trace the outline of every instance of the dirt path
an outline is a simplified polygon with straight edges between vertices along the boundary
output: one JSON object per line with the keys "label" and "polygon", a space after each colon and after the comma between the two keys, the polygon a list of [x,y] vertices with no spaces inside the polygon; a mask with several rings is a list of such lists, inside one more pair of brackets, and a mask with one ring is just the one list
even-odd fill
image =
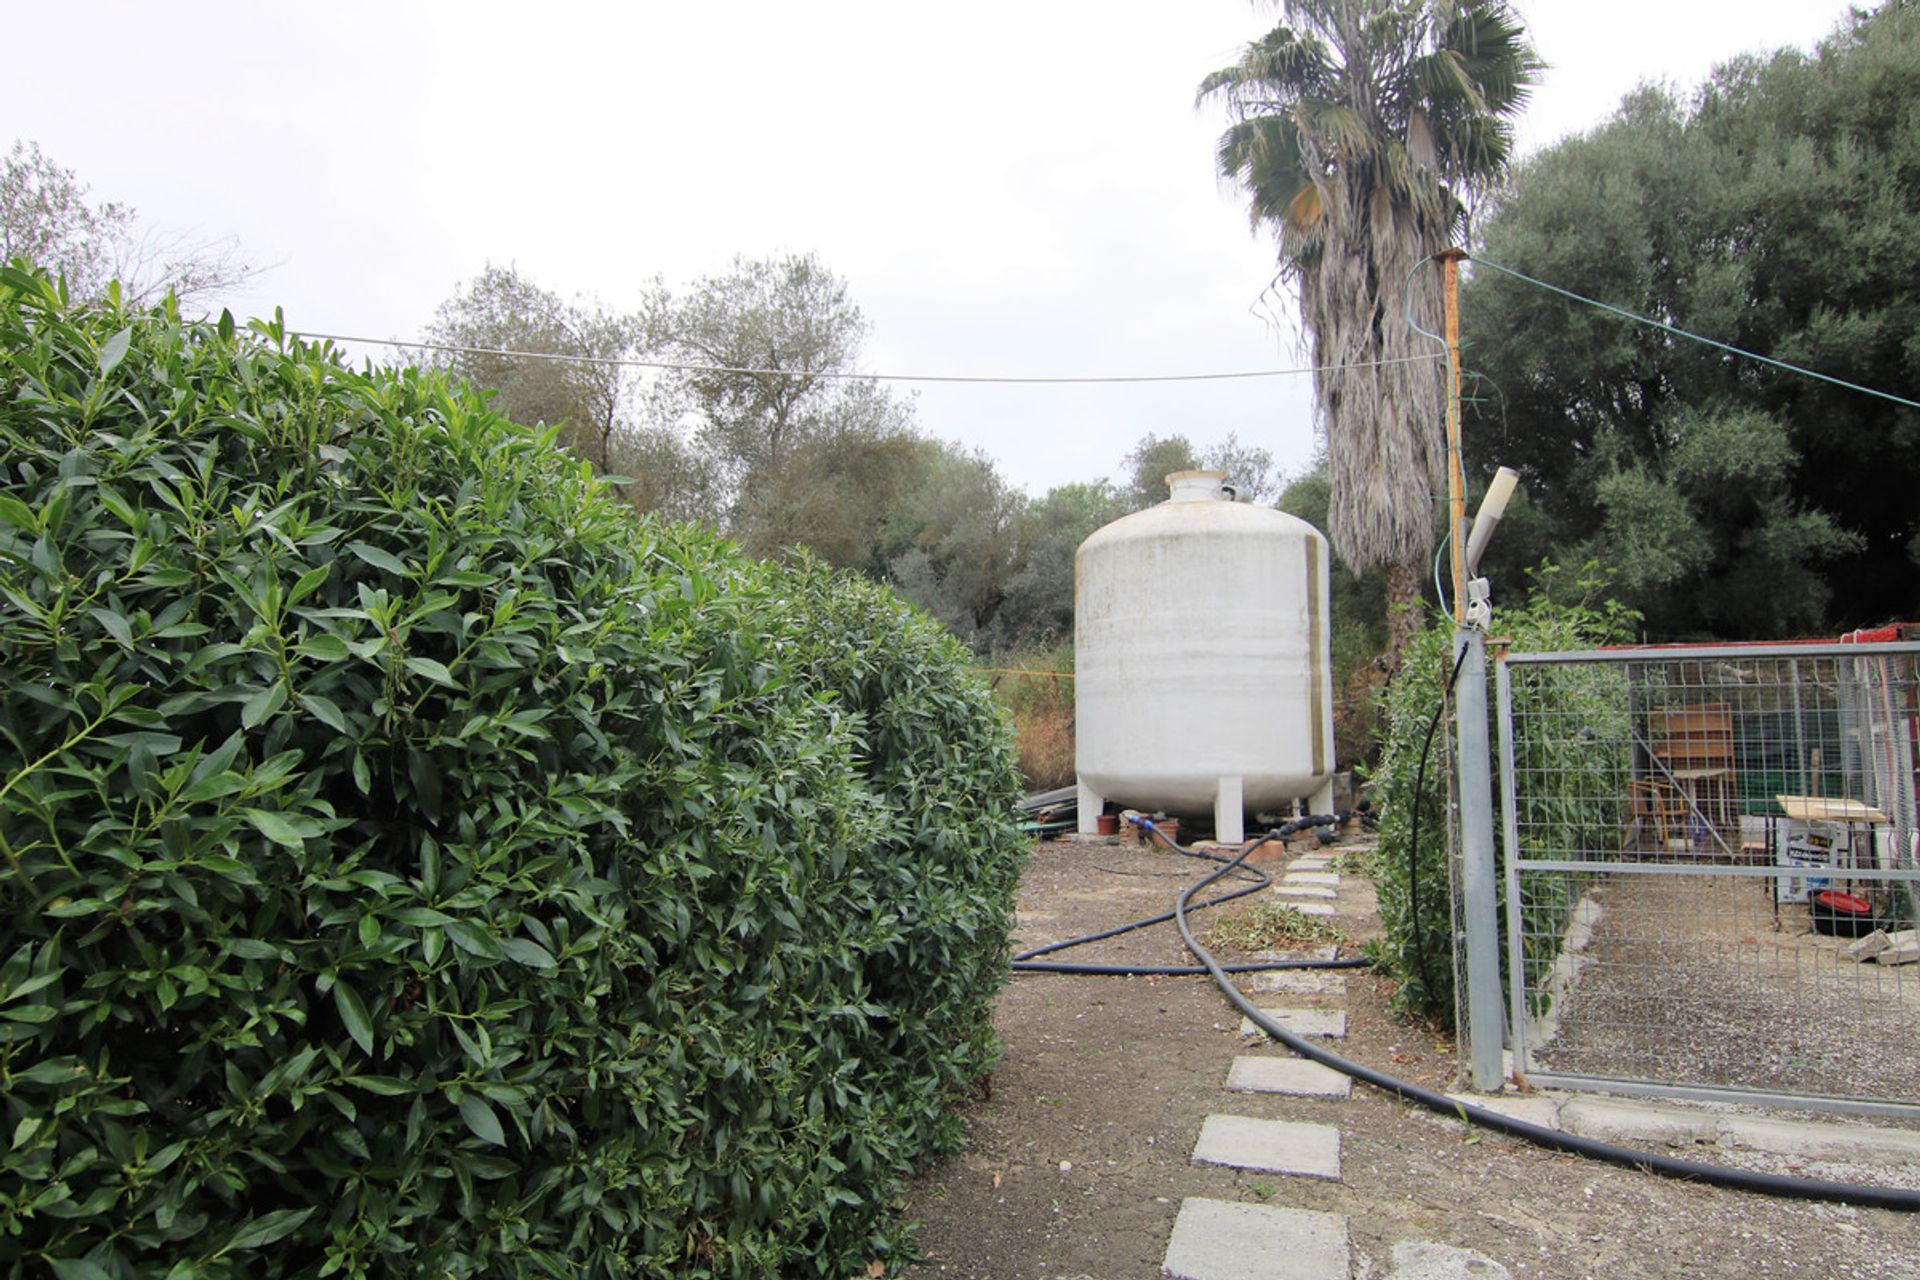
{"label": "dirt path", "polygon": [[[1827,1204],[1782,1201],[1683,1184],[1554,1154],[1482,1133],[1363,1088],[1342,1102],[1225,1092],[1222,1084],[1237,1053],[1286,1054],[1239,1038],[1238,1016],[1205,978],[1128,978],[1026,975],[1005,990],[997,1016],[1006,1051],[988,1099],[970,1115],[971,1146],[913,1184],[909,1214],[921,1222],[922,1261],[905,1276],[1022,1280],[1133,1280],[1157,1276],[1179,1203],[1190,1195],[1348,1214],[1356,1280],[1385,1279],[1395,1243],[1424,1239],[1479,1250],[1520,1278],[1693,1277],[1734,1280],[1789,1276],[1906,1280],[1920,1274],[1920,1217]],[[1061,842],[1041,845],[1022,885],[1018,937],[1024,947],[1070,937],[1168,908],[1196,864],[1129,845]],[[1343,1179],[1332,1182],[1197,1166],[1189,1158],[1203,1118],[1219,1113],[1338,1124],[1343,1136]],[[1350,1025],[1341,1052],[1431,1086],[1449,1086],[1455,1062],[1451,1041],[1388,1013],[1386,983],[1362,970],[1349,973],[1345,993],[1262,998],[1262,1003],[1346,1008]],[[1149,963],[1189,962],[1170,924],[1071,952],[1073,959]],[[1370,887],[1349,869],[1340,888],[1338,921],[1358,939],[1377,927]],[[1837,1178],[1848,1173],[1815,1165],[1797,1170],[1741,1154],[1742,1165]]]}

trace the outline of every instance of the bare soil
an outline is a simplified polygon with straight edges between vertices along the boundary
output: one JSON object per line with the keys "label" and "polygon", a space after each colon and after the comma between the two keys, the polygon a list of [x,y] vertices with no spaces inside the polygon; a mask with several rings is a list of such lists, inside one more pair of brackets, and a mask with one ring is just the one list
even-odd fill
{"label": "bare soil", "polygon": [[[1198,1196],[1344,1213],[1349,1216],[1357,1280],[1385,1278],[1394,1244],[1422,1239],[1478,1250],[1522,1278],[1694,1277],[1729,1280],[1782,1276],[1907,1280],[1920,1275],[1920,1215],[1769,1198],[1696,1186],[1540,1150],[1419,1110],[1363,1086],[1339,1102],[1226,1092],[1224,1078],[1237,1054],[1285,1055],[1284,1048],[1241,1040],[1238,1016],[1207,979],[1020,975],[1001,996],[997,1021],[1006,1048],[989,1096],[970,1115],[970,1146],[916,1180],[907,1212],[921,1223],[922,1260],[903,1274],[911,1280],[1126,1280],[1156,1276],[1181,1199]],[[1117,841],[1040,844],[1021,887],[1018,938],[1023,947],[1075,936],[1169,908],[1198,863]],[[1450,1036],[1391,1014],[1387,981],[1359,969],[1348,973],[1345,992],[1260,997],[1261,1004],[1347,1009],[1346,1055],[1432,1087],[1452,1086],[1457,1056]],[[1197,1166],[1189,1158],[1202,1121],[1211,1112],[1337,1124],[1343,1135],[1343,1179],[1333,1182]],[[1057,956],[1090,962],[1190,963],[1171,924]],[[1378,928],[1367,882],[1346,867],[1337,920],[1357,942]],[[1678,1153],[1778,1172],[1845,1178],[1846,1170],[1697,1148]]]}

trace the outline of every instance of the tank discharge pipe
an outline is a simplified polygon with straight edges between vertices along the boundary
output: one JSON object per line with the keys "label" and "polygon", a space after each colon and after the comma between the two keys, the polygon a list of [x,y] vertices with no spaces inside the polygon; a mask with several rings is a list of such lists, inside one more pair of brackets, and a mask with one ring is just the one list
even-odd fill
{"label": "tank discharge pipe", "polygon": [[[1297,1036],[1263,1013],[1227,976],[1229,971],[1195,938],[1187,917],[1194,895],[1237,868],[1258,843],[1181,891],[1173,912],[1184,942],[1229,1001],[1261,1030],[1296,1054],[1436,1112],[1546,1148],[1685,1181],[1783,1197],[1841,1202],[1868,1207],[1920,1212],[1920,1191],[1878,1187],[1739,1170],[1625,1147],[1526,1122],[1479,1106],[1461,1103],[1438,1092],[1360,1064]],[[1191,855],[1147,822],[1142,825],[1175,850]]]}

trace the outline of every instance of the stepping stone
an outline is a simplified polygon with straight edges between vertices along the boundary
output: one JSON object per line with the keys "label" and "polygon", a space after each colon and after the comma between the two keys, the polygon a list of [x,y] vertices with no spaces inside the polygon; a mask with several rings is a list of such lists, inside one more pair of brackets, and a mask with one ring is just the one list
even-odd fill
{"label": "stepping stone", "polygon": [[1302,872],[1325,871],[1330,865],[1329,858],[1308,856],[1296,859],[1289,866],[1289,870]]}
{"label": "stepping stone", "polygon": [[1182,1202],[1163,1263],[1162,1274],[1175,1280],[1348,1280],[1351,1268],[1346,1215],[1191,1197]]}
{"label": "stepping stone", "polygon": [[1288,906],[1304,915],[1331,917],[1336,914],[1336,908],[1330,903],[1320,901],[1290,900],[1281,904]]}
{"label": "stepping stone", "polygon": [[1312,947],[1302,951],[1267,951],[1255,953],[1251,958],[1259,962],[1287,962],[1305,960],[1331,960],[1337,958],[1339,949],[1337,944],[1325,944]]}
{"label": "stepping stone", "polygon": [[1252,988],[1255,993],[1285,992],[1299,994],[1344,994],[1346,990],[1346,978],[1342,973],[1314,970],[1252,973]]}
{"label": "stepping stone", "polygon": [[1312,885],[1300,885],[1283,883],[1274,887],[1272,893],[1277,896],[1292,898],[1333,900],[1337,898],[1336,889]]}
{"label": "stepping stone", "polygon": [[1306,1059],[1247,1056],[1235,1057],[1225,1086],[1230,1090],[1321,1097],[1345,1097],[1351,1094],[1352,1079],[1343,1073]]}
{"label": "stepping stone", "polygon": [[1340,1131],[1336,1126],[1226,1115],[1210,1115],[1205,1119],[1192,1157],[1194,1163],[1222,1165],[1246,1170],[1338,1180],[1340,1176]]}
{"label": "stepping stone", "polygon": [[1299,885],[1316,885],[1330,887],[1338,886],[1341,878],[1337,873],[1310,871],[1290,871],[1283,876],[1282,884]]}
{"label": "stepping stone", "polygon": [[[1277,1008],[1262,1008],[1261,1012],[1295,1035],[1338,1038],[1346,1035],[1346,1012],[1338,1010]],[[1253,1036],[1266,1034],[1249,1018],[1242,1017],[1240,1028],[1241,1036]]]}

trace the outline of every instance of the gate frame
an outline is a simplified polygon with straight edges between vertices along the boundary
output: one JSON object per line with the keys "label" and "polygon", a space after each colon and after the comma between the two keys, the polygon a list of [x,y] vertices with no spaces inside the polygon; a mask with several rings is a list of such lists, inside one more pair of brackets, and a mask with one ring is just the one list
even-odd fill
{"label": "gate frame", "polygon": [[[1500,760],[1501,876],[1507,896],[1508,975],[1505,1010],[1514,1075],[1525,1082],[1614,1093],[1920,1119],[1920,1102],[1909,1103],[1579,1075],[1533,1069],[1528,1048],[1524,957],[1519,942],[1522,936],[1520,877],[1521,869],[1662,875],[1702,874],[1695,869],[1566,859],[1525,859],[1519,841],[1510,666],[1582,665],[1754,658],[1853,658],[1892,656],[1920,658],[1920,641],[1865,643],[1758,642],[1708,645],[1628,647],[1558,652],[1499,653],[1496,658],[1496,714]],[[1778,876],[1781,871],[1771,863],[1764,866],[1714,865],[1713,875]],[[1920,880],[1920,871],[1860,870],[1859,879]]]}

